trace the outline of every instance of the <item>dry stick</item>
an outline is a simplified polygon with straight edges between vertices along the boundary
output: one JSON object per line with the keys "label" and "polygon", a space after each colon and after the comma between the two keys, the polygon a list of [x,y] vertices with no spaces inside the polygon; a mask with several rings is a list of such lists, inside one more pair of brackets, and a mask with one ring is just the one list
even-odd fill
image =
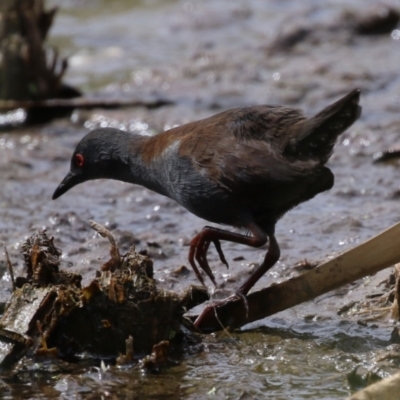
{"label": "dry stick", "polygon": [[237,328],[254,321],[261,319],[309,300],[366,276],[371,275],[400,261],[400,222],[390,228],[364,243],[339,255],[310,271],[299,276],[250,294],[247,298],[249,307],[248,318],[246,318],[246,311],[242,300],[235,300],[216,307],[206,308],[200,318],[198,328],[206,333],[220,330],[224,327]]}
{"label": "dry stick", "polygon": [[51,99],[34,101],[28,100],[23,101],[9,100],[0,100],[0,110],[5,111],[9,111],[20,108],[26,109],[37,108],[88,108],[86,109],[95,108],[108,108],[131,107],[139,106],[150,107],[156,107],[173,104],[172,100],[162,98],[153,100],[121,99],[92,98],[88,97],[77,97],[79,98],[63,99]]}
{"label": "dry stick", "polygon": [[121,258],[119,250],[116,244],[115,239],[112,233],[100,224],[92,220],[89,220],[89,225],[103,237],[108,239],[111,245],[110,252],[111,259],[107,263],[102,266],[102,271],[107,270],[114,271],[120,266],[121,262]]}

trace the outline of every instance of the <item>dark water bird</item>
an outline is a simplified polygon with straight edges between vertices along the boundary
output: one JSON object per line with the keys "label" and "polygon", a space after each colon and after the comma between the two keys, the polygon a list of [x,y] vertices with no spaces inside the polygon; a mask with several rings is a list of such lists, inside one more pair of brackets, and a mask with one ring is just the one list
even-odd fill
{"label": "dark water bird", "polygon": [[288,107],[265,105],[232,109],[202,120],[180,126],[150,137],[109,128],[96,129],[86,135],[77,146],[72,156],[70,171],[52,195],[54,200],[76,185],[89,180],[105,178],[138,184],[172,199],[197,216],[212,222],[246,229],[250,234],[240,234],[213,227],[206,227],[191,240],[189,254],[189,261],[199,280],[204,284],[199,268],[216,284],[215,279],[207,260],[207,252],[211,242],[216,246],[221,262],[227,264],[219,241],[224,240],[259,248],[269,241],[268,251],[263,262],[235,292],[241,296],[245,296],[264,273],[276,263],[280,256],[280,250],[274,233],[276,223],[285,213],[299,204],[333,187],[334,175],[325,165],[331,155],[337,138],[359,118],[362,109],[359,105],[360,91],[355,89],[311,118],[306,118],[301,111]]}

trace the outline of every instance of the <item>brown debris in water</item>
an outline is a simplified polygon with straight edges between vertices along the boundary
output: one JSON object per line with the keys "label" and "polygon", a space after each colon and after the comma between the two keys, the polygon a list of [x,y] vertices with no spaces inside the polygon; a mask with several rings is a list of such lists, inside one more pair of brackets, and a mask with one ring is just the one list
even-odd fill
{"label": "brown debris in water", "polygon": [[119,354],[121,355],[117,358],[116,363],[118,365],[124,365],[133,363],[134,359],[134,355],[133,338],[134,337],[130,336],[126,340],[126,350],[125,354]]}
{"label": "brown debris in water", "polygon": [[[96,223],[96,229],[111,241],[111,260],[97,272],[96,278],[86,287],[81,287],[81,276],[61,270],[59,266],[61,251],[55,247],[53,239],[48,237],[45,231],[33,234],[22,247],[26,270],[26,276],[17,278],[15,290],[0,321],[0,369],[6,369],[13,366],[24,357],[31,359],[44,356],[70,360],[81,354],[85,354],[93,358],[117,360],[118,364],[127,364],[137,357],[151,353],[155,345],[178,337],[181,332],[182,317],[188,307],[197,305],[196,299],[204,301],[206,289],[194,287],[182,295],[157,289],[153,276],[153,262],[147,257],[136,253],[133,247],[121,258],[111,233]],[[158,349],[153,365],[161,365],[161,354]]]}
{"label": "brown debris in water", "polygon": [[397,26],[400,19],[400,15],[398,11],[392,7],[382,4],[378,4],[380,5],[375,6],[369,10],[363,15],[355,19],[354,23],[354,27],[356,32],[362,35],[375,35],[388,34],[392,32]]}
{"label": "brown debris in water", "polygon": [[[393,266],[394,270],[393,273],[386,279],[379,284],[379,287],[369,291],[369,292],[362,301],[352,301],[342,307],[338,311],[338,315],[358,318],[359,323],[364,324],[381,320],[389,319],[399,320],[400,282],[400,263]],[[396,327],[392,334],[395,335],[392,342],[399,342],[397,335]]]}
{"label": "brown debris in water", "polygon": [[148,370],[153,371],[158,369],[162,366],[166,364],[168,360],[169,346],[169,341],[163,341],[153,346],[153,350],[151,354],[143,358],[140,362],[140,367]]}
{"label": "brown debris in water", "polygon": [[42,286],[47,286],[50,284],[68,284],[79,287],[82,279],[80,275],[59,270],[61,251],[54,246],[53,239],[47,237],[46,230],[33,234],[22,246],[22,253],[24,258],[24,262],[26,270],[26,276],[16,278],[16,287],[22,287],[25,283],[29,283]]}
{"label": "brown debris in water", "polygon": [[325,23],[314,23],[311,17],[312,9],[304,15],[300,16],[296,24],[291,21],[281,24],[281,31],[277,33],[273,41],[267,47],[268,53],[289,53],[297,50],[301,51],[301,45],[305,42],[315,45],[320,45],[330,41],[334,35],[336,42],[341,42],[346,45],[352,45],[356,36],[373,35],[388,35],[399,26],[400,15],[399,11],[392,7],[382,4],[380,4],[369,9],[361,14],[358,9],[345,11],[337,17]]}
{"label": "brown debris in water", "polygon": [[387,150],[385,151],[380,151],[373,154],[373,162],[376,163],[395,163],[399,160],[400,156],[400,144],[397,143],[393,145]]}

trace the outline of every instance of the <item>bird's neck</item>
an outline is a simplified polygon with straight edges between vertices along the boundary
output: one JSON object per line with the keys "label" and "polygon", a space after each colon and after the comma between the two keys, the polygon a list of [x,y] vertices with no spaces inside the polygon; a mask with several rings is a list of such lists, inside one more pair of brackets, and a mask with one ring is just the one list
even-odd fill
{"label": "bird's neck", "polygon": [[158,193],[168,196],[162,184],[163,165],[159,163],[147,158],[146,154],[152,151],[155,141],[153,137],[135,134],[124,135],[124,140],[118,142],[118,147],[114,148],[111,154],[112,160],[117,160],[118,167],[113,168],[112,174],[115,175],[111,178],[130,183],[138,184]]}

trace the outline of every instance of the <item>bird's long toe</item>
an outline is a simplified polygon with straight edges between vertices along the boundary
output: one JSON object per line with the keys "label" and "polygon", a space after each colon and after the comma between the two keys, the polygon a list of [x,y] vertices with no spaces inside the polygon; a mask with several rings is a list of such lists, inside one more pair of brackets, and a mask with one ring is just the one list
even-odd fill
{"label": "bird's long toe", "polygon": [[[189,257],[188,257],[190,265],[191,265],[197,277],[204,286],[204,280],[199,270],[200,267],[208,276],[215,286],[217,286],[216,280],[214,275],[208,263],[207,257],[207,253],[211,242],[207,237],[207,230],[203,229],[200,233],[193,238],[190,243]],[[225,258],[222,252],[219,242],[216,246],[221,259],[221,253],[224,260]],[[219,246],[219,252],[218,249],[218,244]]]}
{"label": "bird's long toe", "polygon": [[200,282],[203,286],[206,286],[203,278],[198,268],[197,267],[195,260],[195,256],[197,251],[196,244],[191,241],[190,248],[188,258],[188,260],[196,276]]}
{"label": "bird's long toe", "polygon": [[207,253],[209,246],[209,242],[207,242],[201,247],[197,247],[196,250],[195,257],[197,262],[201,269],[205,272],[212,282],[213,282],[214,286],[218,286],[217,285],[214,275],[208,263],[207,257]]}
{"label": "bird's long toe", "polygon": [[213,242],[217,251],[221,262],[226,265],[226,266],[229,270],[229,266],[228,262],[227,262],[221,247],[220,241],[217,239],[216,238]]}

